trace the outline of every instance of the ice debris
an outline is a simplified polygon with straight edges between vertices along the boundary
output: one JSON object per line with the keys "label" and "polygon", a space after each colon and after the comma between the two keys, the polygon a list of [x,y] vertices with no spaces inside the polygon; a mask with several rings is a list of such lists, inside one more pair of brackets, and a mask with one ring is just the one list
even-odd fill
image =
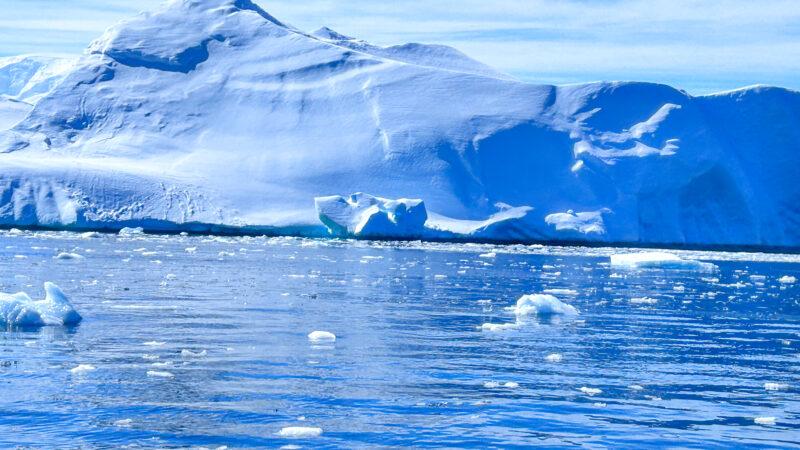
{"label": "ice debris", "polygon": [[510,308],[516,316],[543,316],[558,315],[573,316],[579,314],[578,310],[574,307],[561,301],[552,295],[546,294],[533,294],[531,295],[524,295],[518,299],[516,305]]}
{"label": "ice debris", "polygon": [[51,282],[45,282],[44,287],[46,295],[44,300],[34,301],[26,293],[6,294],[0,293],[0,323],[9,326],[30,326],[63,325],[77,324],[82,318],[75,310],[60,288]]}
{"label": "ice debris", "polygon": [[280,430],[278,434],[283,437],[294,438],[307,438],[320,436],[323,432],[322,428],[313,427],[304,427],[295,426],[291,427],[286,427]]}
{"label": "ice debris", "polygon": [[314,331],[308,334],[308,339],[313,343],[330,343],[335,342],[336,336],[332,333],[325,331]]}
{"label": "ice debris", "polygon": [[635,269],[673,269],[709,272],[717,269],[714,264],[702,262],[694,260],[684,259],[674,254],[665,252],[641,252],[637,253],[614,254],[610,256],[610,262],[612,267],[628,268]]}

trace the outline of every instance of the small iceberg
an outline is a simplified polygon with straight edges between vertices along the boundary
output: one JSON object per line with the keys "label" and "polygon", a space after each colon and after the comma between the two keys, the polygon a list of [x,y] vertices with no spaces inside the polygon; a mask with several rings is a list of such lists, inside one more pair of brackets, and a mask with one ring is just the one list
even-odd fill
{"label": "small iceberg", "polygon": [[578,315],[579,311],[574,307],[561,301],[552,295],[546,294],[533,294],[531,295],[524,295],[517,301],[516,305],[510,308],[516,316],[547,316],[558,315],[571,316]]}
{"label": "small iceberg", "polygon": [[71,373],[80,375],[92,371],[96,369],[94,366],[86,364],[81,364],[76,367],[70,370]]}
{"label": "small iceberg", "polygon": [[322,428],[312,427],[303,427],[296,426],[292,427],[286,427],[280,430],[279,435],[283,437],[292,438],[307,438],[320,436],[323,432]]}
{"label": "small iceberg", "polygon": [[139,235],[144,233],[144,229],[141,227],[123,227],[123,228],[119,230],[118,234],[122,236],[135,235]]}
{"label": "small iceberg", "polygon": [[81,255],[76,253],[66,252],[62,252],[53,258],[63,260],[78,260],[83,259],[85,258]]}
{"label": "small iceberg", "polygon": [[664,252],[640,252],[638,253],[615,254],[610,256],[610,263],[612,267],[635,269],[667,269],[686,270],[706,272],[710,272],[716,270],[716,265],[695,260],[683,259],[675,254]]}
{"label": "small iceberg", "polygon": [[46,295],[44,300],[33,301],[24,291],[14,294],[0,294],[0,323],[7,326],[30,327],[50,325],[69,325],[76,324],[82,320],[60,288],[51,282],[45,282],[44,287]]}
{"label": "small iceberg", "polygon": [[325,331],[314,331],[308,335],[308,339],[313,343],[332,343],[336,341],[336,336],[332,333]]}
{"label": "small iceberg", "polygon": [[797,282],[797,278],[793,276],[785,275],[778,278],[778,282],[782,284],[792,284]]}

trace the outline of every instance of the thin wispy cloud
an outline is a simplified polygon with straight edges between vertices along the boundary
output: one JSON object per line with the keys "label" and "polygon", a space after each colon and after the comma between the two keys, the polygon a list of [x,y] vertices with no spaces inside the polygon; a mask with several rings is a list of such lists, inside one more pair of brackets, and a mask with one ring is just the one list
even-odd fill
{"label": "thin wispy cloud", "polygon": [[[340,32],[384,45],[416,41],[451,45],[480,60],[525,80],[547,83],[566,83],[607,79],[634,79],[669,83],[696,93],[728,89],[756,83],[774,84],[800,89],[800,2],[783,0],[706,2],[683,0],[571,0],[501,0],[492,2],[443,0],[432,2],[413,0],[393,3],[364,1],[315,0],[300,2],[285,0],[258,0],[259,4],[275,16],[302,29],[311,30],[326,24]],[[4,0],[0,19],[0,54],[41,53],[61,54],[78,53],[108,26],[143,9],[154,9],[161,1],[79,0],[72,1],[36,0]]]}

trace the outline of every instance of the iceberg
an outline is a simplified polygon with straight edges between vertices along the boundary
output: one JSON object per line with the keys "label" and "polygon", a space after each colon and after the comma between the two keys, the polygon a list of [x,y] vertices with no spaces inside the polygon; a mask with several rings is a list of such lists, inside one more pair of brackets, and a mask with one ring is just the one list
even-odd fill
{"label": "iceberg", "polygon": [[424,233],[424,227],[428,217],[424,202],[418,199],[406,199],[390,200],[362,193],[356,193],[346,198],[341,196],[319,197],[314,200],[320,219],[328,228],[332,235],[345,237],[349,236],[358,237],[422,237]]}
{"label": "iceberg", "polygon": [[553,241],[718,246],[800,247],[799,185],[800,91],[758,85],[706,96],[693,96],[667,85],[635,82],[600,82],[562,86],[526,83],[485,65],[450,47],[414,43],[382,47],[325,28],[309,33],[282,22],[249,0],[171,0],[155,11],[135,16],[109,28],[78,58],[68,60],[29,56],[0,60],[0,225],[112,231],[140,227],[146,231],[231,233],[491,241]]}
{"label": "iceberg", "polygon": [[543,294],[533,294],[529,295],[523,295],[511,309],[518,318],[524,316],[550,316],[555,315],[574,316],[579,314],[578,310],[574,307],[561,301],[553,295]]}
{"label": "iceberg", "polygon": [[708,272],[713,271],[717,268],[714,264],[694,260],[684,259],[674,254],[665,252],[640,252],[638,253],[615,254],[610,256],[610,263],[612,267],[635,269],[673,269]]}
{"label": "iceberg", "polygon": [[60,288],[51,282],[45,282],[44,287],[46,295],[44,300],[34,301],[24,292],[13,294],[0,294],[0,324],[13,327],[36,327],[50,325],[74,325],[82,320]]}

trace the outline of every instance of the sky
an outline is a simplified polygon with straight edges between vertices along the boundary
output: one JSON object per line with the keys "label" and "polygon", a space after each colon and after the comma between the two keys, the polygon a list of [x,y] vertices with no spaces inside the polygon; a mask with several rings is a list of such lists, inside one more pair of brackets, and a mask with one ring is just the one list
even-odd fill
{"label": "sky", "polygon": [[[390,2],[367,0],[255,0],[262,8],[279,19],[309,32],[324,25],[341,33],[383,45],[413,42],[446,44],[522,80],[538,83],[566,84],[602,80],[634,80],[666,83],[698,95],[756,84],[776,85],[800,90],[800,1],[794,0],[480,0],[401,0]],[[162,0],[0,0],[0,57],[21,54],[80,54],[105,28],[144,9],[155,9]]]}

